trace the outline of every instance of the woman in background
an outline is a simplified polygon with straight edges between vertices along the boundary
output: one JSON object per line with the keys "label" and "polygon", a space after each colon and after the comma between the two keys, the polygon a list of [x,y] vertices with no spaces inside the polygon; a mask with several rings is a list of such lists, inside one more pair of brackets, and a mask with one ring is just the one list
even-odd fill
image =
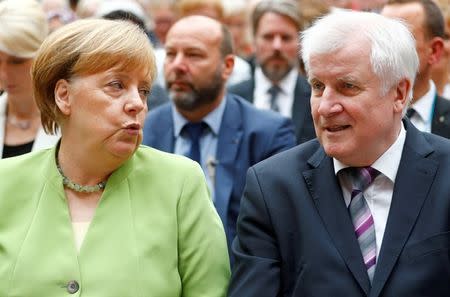
{"label": "woman in background", "polygon": [[0,98],[0,158],[5,158],[23,154],[38,149],[51,147],[57,142],[58,137],[45,134],[40,121],[40,113],[33,98],[30,70],[35,54],[48,33],[46,16],[39,3],[31,0],[18,1],[14,0],[5,0],[0,2],[0,85],[4,91]]}
{"label": "woman in background", "polygon": [[32,68],[32,78],[34,94],[41,113],[44,129],[51,134],[61,130],[61,139],[54,148],[0,161],[0,176],[9,176],[0,180],[0,296],[57,297],[73,294],[100,297],[225,297],[230,272],[226,241],[222,224],[209,197],[204,176],[198,164],[186,158],[165,153],[140,145],[142,138],[142,127],[147,111],[146,100],[156,73],[153,49],[144,32],[131,22],[106,20],[80,20],[64,26],[52,33],[40,48]]}

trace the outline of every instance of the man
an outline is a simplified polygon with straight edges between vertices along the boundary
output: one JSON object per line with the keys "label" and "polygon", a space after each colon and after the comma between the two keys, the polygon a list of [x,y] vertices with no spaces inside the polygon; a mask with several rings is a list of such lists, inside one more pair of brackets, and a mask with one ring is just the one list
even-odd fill
{"label": "man", "polygon": [[[226,81],[233,69],[234,57],[232,53],[231,35],[225,27],[215,20],[202,16],[190,16],[180,20],[169,30],[166,40],[166,48],[167,54],[164,66],[165,79],[172,102],[150,112],[145,123],[143,143],[164,151],[187,155],[196,160],[201,164],[211,190],[215,206],[224,224],[229,244],[235,236],[235,227],[247,169],[252,165],[270,156],[295,145],[295,137],[291,121],[280,116],[276,113],[258,110],[238,96],[224,93]],[[196,128],[199,135],[193,133]]]}
{"label": "man", "polygon": [[[220,22],[223,22],[224,8],[222,0],[180,0],[176,2],[177,14],[180,19],[191,15],[201,15],[210,17]],[[235,56],[234,63],[234,67],[232,73],[227,80],[227,85],[233,85],[251,78],[251,68],[248,62],[238,56]],[[164,49],[157,49],[155,52],[157,66],[162,66],[165,55]],[[158,73],[157,82],[163,85],[165,84],[164,80],[164,76],[162,72]],[[158,67],[158,69],[162,69],[164,67]]]}
{"label": "man", "polygon": [[406,296],[450,296],[450,262],[449,258],[450,238],[450,141],[432,134],[420,132],[407,119],[401,120],[411,96],[411,89],[419,63],[412,37],[406,26],[399,22],[374,13],[349,11],[336,11],[321,19],[302,34],[302,55],[312,90],[311,105],[317,139],[263,161],[249,169],[238,221],[238,233],[231,249],[236,259],[228,295],[233,297],[296,296],[371,297]]}
{"label": "man", "polygon": [[383,8],[381,12],[384,16],[401,19],[407,23],[416,40],[416,49],[419,56],[420,65],[413,90],[413,98],[411,109],[408,113],[412,123],[420,130],[433,133],[450,139],[450,102],[437,94],[436,87],[431,78],[432,72],[432,66],[438,63],[443,52],[444,22],[442,14],[438,6],[431,0],[390,0]]}
{"label": "man", "polygon": [[306,80],[299,73],[298,46],[299,42],[298,35],[301,24],[298,5],[291,0],[264,0],[256,5],[252,15],[252,25],[253,29],[256,67],[252,78],[229,88],[229,92],[238,94],[253,103],[257,108],[272,109],[287,117],[292,118],[298,143],[302,143],[315,137],[314,129],[310,112],[310,88]]}

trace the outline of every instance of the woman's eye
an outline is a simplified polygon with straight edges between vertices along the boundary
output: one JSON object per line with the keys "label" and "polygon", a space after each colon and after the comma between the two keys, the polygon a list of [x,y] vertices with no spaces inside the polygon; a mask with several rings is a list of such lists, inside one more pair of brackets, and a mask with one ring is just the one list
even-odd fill
{"label": "woman's eye", "polygon": [[140,89],[139,91],[142,96],[146,98],[147,98],[150,93],[150,90],[148,89]]}
{"label": "woman's eye", "polygon": [[110,86],[117,89],[123,89],[123,84],[119,81],[114,81],[110,83],[109,82],[109,86]]}

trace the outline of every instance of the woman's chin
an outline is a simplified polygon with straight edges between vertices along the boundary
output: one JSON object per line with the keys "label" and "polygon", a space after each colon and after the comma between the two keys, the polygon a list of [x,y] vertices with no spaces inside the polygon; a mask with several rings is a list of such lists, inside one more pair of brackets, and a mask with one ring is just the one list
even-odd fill
{"label": "woman's chin", "polygon": [[140,142],[138,143],[136,142],[132,143],[126,142],[128,143],[118,143],[113,146],[108,150],[112,153],[111,154],[120,159],[125,160],[129,159],[132,156],[139,146]]}

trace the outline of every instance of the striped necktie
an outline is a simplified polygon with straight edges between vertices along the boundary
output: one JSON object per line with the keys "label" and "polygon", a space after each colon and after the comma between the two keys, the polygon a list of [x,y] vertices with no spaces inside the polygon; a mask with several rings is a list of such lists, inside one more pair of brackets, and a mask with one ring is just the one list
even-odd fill
{"label": "striped necktie", "polygon": [[376,243],[374,221],[371,212],[363,195],[363,191],[372,183],[380,172],[371,167],[355,167],[349,169],[352,185],[351,201],[349,207],[349,212],[354,226],[355,234],[357,238],[370,281],[372,283],[376,265]]}

